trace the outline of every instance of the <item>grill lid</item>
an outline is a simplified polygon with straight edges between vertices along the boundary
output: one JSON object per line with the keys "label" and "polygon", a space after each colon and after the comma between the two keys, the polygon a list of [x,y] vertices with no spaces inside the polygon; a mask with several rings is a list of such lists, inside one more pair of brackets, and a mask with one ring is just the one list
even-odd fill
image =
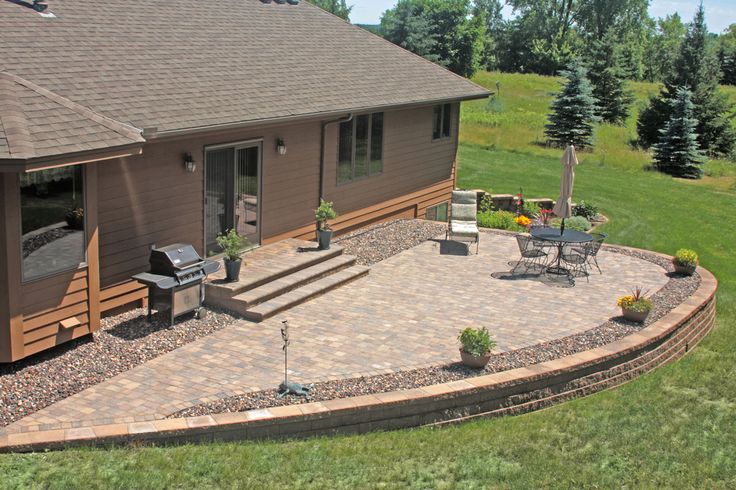
{"label": "grill lid", "polygon": [[150,258],[151,272],[161,274],[170,274],[176,270],[181,270],[200,265],[203,261],[192,245],[188,244],[175,244],[165,247],[152,249]]}

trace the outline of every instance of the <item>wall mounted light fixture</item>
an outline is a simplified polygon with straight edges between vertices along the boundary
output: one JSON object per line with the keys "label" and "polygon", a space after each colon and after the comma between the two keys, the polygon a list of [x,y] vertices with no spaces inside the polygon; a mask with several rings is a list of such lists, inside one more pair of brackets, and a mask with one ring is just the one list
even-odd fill
{"label": "wall mounted light fixture", "polygon": [[283,139],[282,138],[278,138],[277,140],[276,147],[277,150],[280,155],[286,155],[287,151],[287,148]]}
{"label": "wall mounted light fixture", "polygon": [[192,156],[192,154],[188,152],[184,154],[184,164],[185,168],[189,173],[193,173],[196,171],[197,165]]}

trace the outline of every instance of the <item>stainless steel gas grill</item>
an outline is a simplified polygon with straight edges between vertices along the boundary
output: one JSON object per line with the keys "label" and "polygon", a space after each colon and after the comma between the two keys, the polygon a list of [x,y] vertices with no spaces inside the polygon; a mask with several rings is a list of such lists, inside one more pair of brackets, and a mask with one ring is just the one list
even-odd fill
{"label": "stainless steel gas grill", "polygon": [[161,311],[170,309],[170,321],[173,326],[176,317],[194,311],[200,316],[205,290],[203,283],[208,275],[218,271],[220,267],[218,262],[202,259],[191,244],[174,244],[166,247],[152,249],[150,257],[150,272],[136,275],[132,277],[149,288],[148,317],[150,321],[153,310]]}

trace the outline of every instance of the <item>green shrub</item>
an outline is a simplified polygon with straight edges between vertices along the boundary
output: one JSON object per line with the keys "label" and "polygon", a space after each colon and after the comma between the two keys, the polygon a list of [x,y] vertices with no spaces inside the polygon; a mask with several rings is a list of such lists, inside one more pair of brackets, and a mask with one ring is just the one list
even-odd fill
{"label": "green shrub", "polygon": [[698,254],[694,251],[689,249],[679,249],[675,255],[674,260],[680,265],[686,267],[693,267],[697,266],[699,262],[699,258]]}
{"label": "green shrub", "polygon": [[491,339],[489,331],[485,327],[478,329],[471,328],[469,327],[462,331],[458,338],[461,344],[463,351],[473,356],[479,357],[487,354],[497,345],[495,341]]}
{"label": "green shrub", "polygon": [[[574,216],[565,220],[565,228],[578,231],[585,232],[589,231],[592,227],[592,224],[585,218],[581,216]],[[557,218],[552,220],[551,226],[555,228],[561,228],[561,219]]]}
{"label": "green shrub", "polygon": [[523,215],[531,219],[535,219],[535,218],[539,217],[541,210],[541,206],[535,202],[525,201],[522,212]]}
{"label": "green shrub", "polygon": [[477,217],[479,227],[488,228],[515,231],[527,231],[515,222],[516,215],[514,213],[507,211],[492,211],[479,213]]}
{"label": "green shrub", "polygon": [[596,218],[599,214],[599,208],[596,206],[583,200],[581,200],[575,207],[573,210],[573,215],[582,217],[588,220],[592,220]]}
{"label": "green shrub", "polygon": [[223,250],[225,258],[230,261],[235,261],[240,260],[240,253],[247,245],[249,243],[247,239],[239,234],[236,229],[231,229],[226,233],[218,235],[216,239],[217,244]]}
{"label": "green shrub", "polygon": [[481,213],[486,212],[490,212],[495,210],[495,205],[494,207],[492,196],[490,191],[488,191],[481,200],[479,204],[479,210]]}
{"label": "green shrub", "polygon": [[315,211],[315,217],[318,224],[320,230],[329,230],[328,220],[335,219],[337,216],[337,214],[333,207],[333,202],[328,202],[323,199],[320,200],[320,205]]}

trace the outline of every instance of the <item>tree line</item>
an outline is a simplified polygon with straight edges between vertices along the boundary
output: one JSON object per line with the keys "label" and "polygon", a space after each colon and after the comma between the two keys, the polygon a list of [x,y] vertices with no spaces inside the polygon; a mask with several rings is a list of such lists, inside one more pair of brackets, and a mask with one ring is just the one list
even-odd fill
{"label": "tree line", "polygon": [[[594,62],[598,53],[595,47],[605,42],[620,59],[620,68],[627,79],[653,82],[662,81],[671,70],[687,31],[687,26],[677,13],[656,19],[648,15],[649,0],[507,0],[503,3],[499,0],[398,0],[395,7],[383,13],[379,33],[392,42],[442,65],[464,76],[471,76],[478,70],[487,70],[554,75],[566,68],[573,59]],[[719,61],[719,83],[736,84],[736,23],[719,35],[707,34],[708,51]],[[348,21],[352,7],[344,0],[308,0]],[[515,13],[512,19],[503,19],[502,12],[503,5],[509,5]]]}
{"label": "tree line", "polygon": [[[593,146],[594,126],[599,122],[623,125],[627,121],[634,98],[627,80],[644,78],[662,82],[662,88],[639,114],[636,145],[653,150],[655,167],[678,177],[697,178],[702,176],[701,165],[707,156],[734,157],[736,135],[732,122],[736,112],[726,96],[719,89],[719,83],[734,81],[736,62],[736,23],[720,36],[710,35],[705,22],[705,12],[702,3],[692,21],[685,25],[677,14],[655,21],[648,16],[648,0],[508,0],[518,15],[512,20],[503,20],[500,0],[399,0],[395,7],[386,11],[381,19],[380,34],[392,42],[466,77],[470,77],[479,69],[563,75],[565,82],[553,101],[545,133],[550,144],[562,146],[572,143],[581,148]],[[351,10],[344,0],[311,0],[347,20]]]}

